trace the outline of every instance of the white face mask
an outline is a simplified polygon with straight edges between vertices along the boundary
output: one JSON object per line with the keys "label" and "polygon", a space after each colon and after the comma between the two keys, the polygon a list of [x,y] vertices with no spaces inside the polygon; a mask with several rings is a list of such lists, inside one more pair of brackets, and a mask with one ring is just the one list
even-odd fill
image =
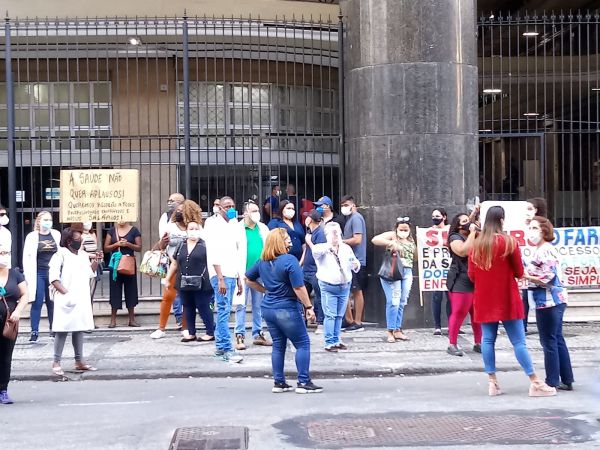
{"label": "white face mask", "polygon": [[260,212],[256,211],[258,212],[253,212],[249,214],[249,217],[252,222],[256,224],[260,222],[261,218],[261,216]]}
{"label": "white face mask", "polygon": [[528,240],[535,245],[539,244],[540,243],[542,239],[541,232],[537,230],[529,230],[527,234]]}
{"label": "white face mask", "polygon": [[85,222],[84,221],[83,226],[84,231],[90,231],[92,229],[93,223],[91,222]]}
{"label": "white face mask", "polygon": [[0,268],[5,268],[10,266],[11,260],[11,256],[9,255],[0,255]]}
{"label": "white face mask", "polygon": [[214,214],[219,214],[221,210],[219,206],[213,206],[212,210]]}
{"label": "white face mask", "polygon": [[9,217],[6,215],[0,217],[0,226],[4,226],[8,225],[9,221]]}
{"label": "white face mask", "polygon": [[201,231],[199,230],[189,230],[188,229],[187,234],[188,239],[192,240],[196,240],[200,239],[201,235]]}
{"label": "white face mask", "polygon": [[45,219],[47,220],[42,220],[40,223],[40,227],[41,229],[46,231],[50,230],[53,226],[53,222],[54,221],[50,220]]}
{"label": "white face mask", "polygon": [[352,212],[352,207],[348,206],[343,206],[345,207],[341,207],[341,213],[345,216],[349,216]]}
{"label": "white face mask", "polygon": [[410,232],[408,231],[399,231],[398,230],[397,235],[400,239],[407,239],[410,234]]}
{"label": "white face mask", "polygon": [[288,219],[292,219],[295,215],[295,210],[290,209],[287,209],[283,210],[283,216]]}

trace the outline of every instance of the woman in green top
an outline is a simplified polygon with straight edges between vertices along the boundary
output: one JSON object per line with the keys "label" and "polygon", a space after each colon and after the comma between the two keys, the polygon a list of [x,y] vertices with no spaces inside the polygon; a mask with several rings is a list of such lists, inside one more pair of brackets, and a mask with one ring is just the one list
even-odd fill
{"label": "woman in green top", "polygon": [[412,286],[413,276],[412,271],[415,249],[414,239],[411,235],[410,224],[410,219],[407,217],[400,217],[396,220],[395,229],[378,235],[372,239],[372,243],[376,246],[385,247],[387,251],[395,251],[400,258],[404,267],[402,280],[394,281],[390,281],[380,278],[381,284],[385,294],[386,298],[387,341],[392,344],[398,340],[406,341],[410,339],[402,332],[402,324],[404,309],[407,303],[409,294]]}

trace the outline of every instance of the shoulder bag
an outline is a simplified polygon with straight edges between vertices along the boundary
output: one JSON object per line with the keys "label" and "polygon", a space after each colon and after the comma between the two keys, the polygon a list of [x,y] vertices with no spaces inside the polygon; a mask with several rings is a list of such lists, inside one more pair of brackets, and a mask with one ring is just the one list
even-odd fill
{"label": "shoulder bag", "polygon": [[135,256],[122,254],[117,267],[117,273],[121,275],[130,276],[135,275],[136,271],[136,265]]}
{"label": "shoulder bag", "polygon": [[397,251],[393,250],[386,250],[384,254],[383,258],[378,274],[379,277],[387,281],[398,281],[404,279],[404,266],[399,255]]}
{"label": "shoulder bag", "polygon": [[13,341],[16,340],[18,332],[19,321],[13,321],[9,320],[11,314],[7,303],[3,295],[2,300],[5,306],[6,310],[6,319],[3,327],[2,334],[5,338]]}

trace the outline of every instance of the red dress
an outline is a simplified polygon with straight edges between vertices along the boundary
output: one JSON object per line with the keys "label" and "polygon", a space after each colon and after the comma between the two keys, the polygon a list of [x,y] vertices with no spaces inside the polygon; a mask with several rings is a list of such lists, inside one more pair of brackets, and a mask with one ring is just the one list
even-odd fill
{"label": "red dress", "polygon": [[468,267],[468,275],[475,285],[474,294],[474,321],[478,323],[485,323],[524,319],[524,309],[517,283],[515,278],[522,278],[524,271],[520,249],[516,246],[514,252],[507,257],[503,257],[506,247],[504,237],[497,235],[493,250],[492,264],[490,270],[485,270],[475,265],[472,259],[472,251],[469,256]]}

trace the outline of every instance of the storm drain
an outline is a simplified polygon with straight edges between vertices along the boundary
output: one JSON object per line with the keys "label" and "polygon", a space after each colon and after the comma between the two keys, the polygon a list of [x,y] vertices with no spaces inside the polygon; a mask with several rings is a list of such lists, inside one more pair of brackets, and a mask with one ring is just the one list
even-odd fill
{"label": "storm drain", "polygon": [[454,414],[429,413],[423,414],[380,415],[309,418],[296,419],[278,424],[278,428],[288,435],[289,440],[299,446],[314,448],[389,447],[465,445],[493,444],[504,445],[533,444],[563,444],[584,442],[591,439],[590,435],[599,430],[585,422],[564,418],[566,414],[544,411],[501,413],[490,414],[474,412]]}
{"label": "storm drain", "polygon": [[247,450],[248,446],[248,428],[244,427],[183,427],[185,428],[176,428],[168,450]]}

